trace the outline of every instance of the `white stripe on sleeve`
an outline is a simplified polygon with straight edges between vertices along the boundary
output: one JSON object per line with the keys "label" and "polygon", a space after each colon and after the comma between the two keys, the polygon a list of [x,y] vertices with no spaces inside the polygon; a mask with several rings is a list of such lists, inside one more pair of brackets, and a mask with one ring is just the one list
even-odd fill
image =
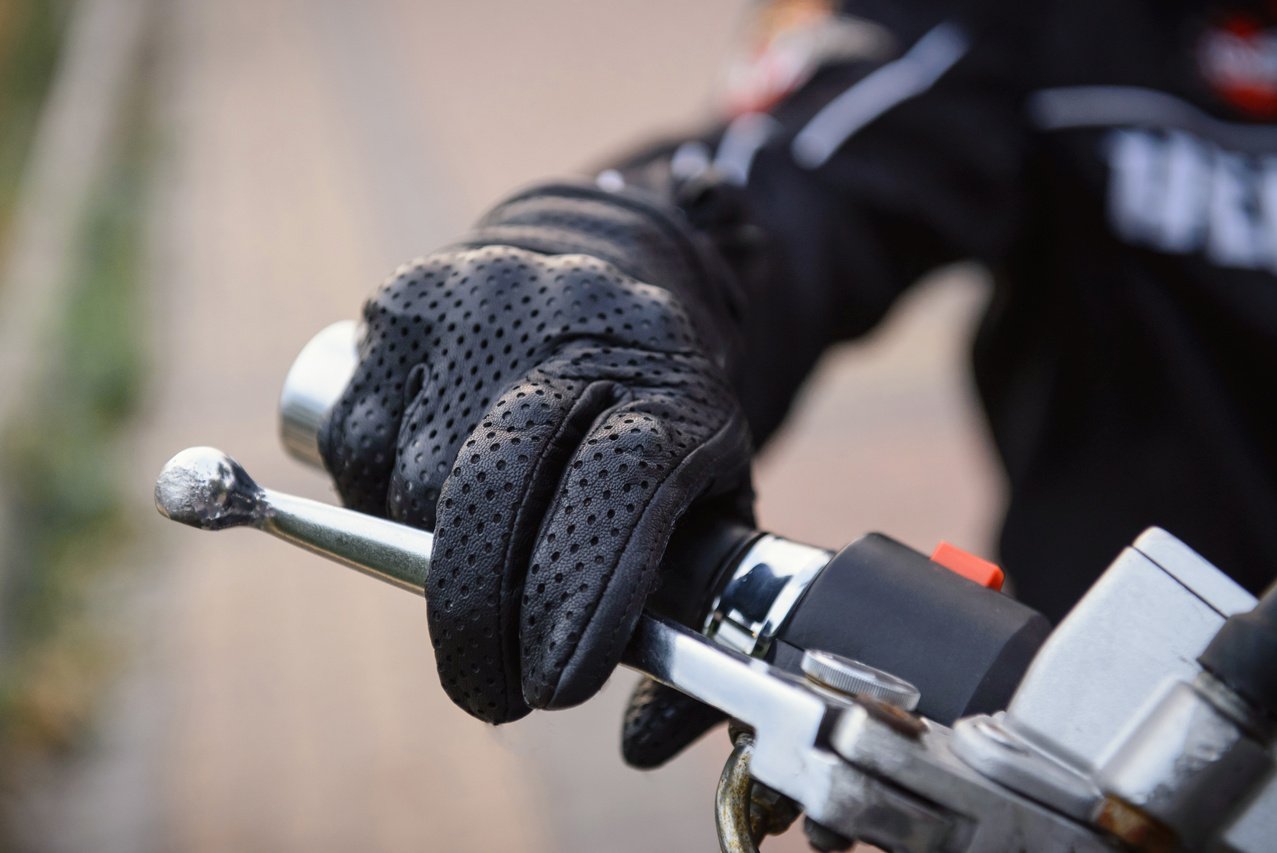
{"label": "white stripe on sleeve", "polygon": [[823,165],[854,134],[883,114],[899,104],[928,90],[936,81],[965,55],[969,47],[969,39],[961,27],[953,23],[943,23],[926,32],[903,56],[876,69],[824,106],[792,140],[791,153],[797,163],[806,169],[815,169]]}
{"label": "white stripe on sleeve", "polygon": [[740,115],[729,124],[722,135],[713,163],[714,169],[729,183],[743,187],[747,182],[754,158],[761,147],[781,129],[780,123],[773,117],[765,113],[752,112]]}

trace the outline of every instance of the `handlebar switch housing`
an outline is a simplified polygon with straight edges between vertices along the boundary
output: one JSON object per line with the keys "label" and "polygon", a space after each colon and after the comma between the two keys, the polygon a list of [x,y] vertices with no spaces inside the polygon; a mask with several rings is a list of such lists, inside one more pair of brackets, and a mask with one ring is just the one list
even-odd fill
{"label": "handlebar switch housing", "polygon": [[737,546],[728,569],[712,585],[718,591],[699,627],[716,642],[800,674],[804,651],[822,650],[847,657],[892,674],[917,686],[921,694],[917,712],[947,726],[962,716],[1004,709],[1052,627],[1043,615],[1013,599],[963,577],[889,537],[872,532],[835,553],[764,534]]}

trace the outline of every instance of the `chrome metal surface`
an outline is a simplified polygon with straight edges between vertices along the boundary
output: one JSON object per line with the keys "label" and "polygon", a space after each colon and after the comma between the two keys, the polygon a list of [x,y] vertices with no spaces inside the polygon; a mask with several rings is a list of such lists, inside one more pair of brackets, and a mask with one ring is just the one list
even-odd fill
{"label": "chrome metal surface", "polygon": [[398,587],[423,596],[433,540],[433,534],[404,525],[321,503],[265,489],[256,484],[240,465],[222,451],[207,447],[193,447],[176,454],[164,467],[155,486],[155,499],[158,512],[175,521],[209,531],[241,526],[253,527]]}
{"label": "chrome metal surface", "polygon": [[1252,736],[1256,719],[1224,685],[1204,673],[1192,682],[1171,681],[1145,714],[1133,722],[1130,734],[1099,770],[1098,781],[1105,793],[1174,830],[1182,846],[1196,850],[1240,807],[1273,769],[1273,757],[1266,744]]}
{"label": "chrome metal surface", "polygon": [[909,682],[861,662],[833,653],[820,650],[806,650],[801,658],[800,668],[808,678],[822,686],[848,696],[867,696],[893,706],[909,711],[916,709],[920,696],[918,688]]}
{"label": "chrome metal surface", "polygon": [[833,556],[831,551],[787,540],[771,534],[764,534],[753,543],[737,565],[721,594],[712,604],[703,632],[723,646],[754,656],[764,655],[778,631],[782,628],[802,594]]}
{"label": "chrome metal surface", "polygon": [[156,481],[154,496],[156,508],[163,516],[180,523],[206,530],[217,530],[229,527],[257,524],[262,514],[263,491],[239,464],[225,453],[210,447],[192,447],[178,453],[167,462]]}
{"label": "chrome metal surface", "polygon": [[279,402],[281,440],[286,450],[297,459],[313,466],[323,468],[317,442],[318,432],[327,414],[346,387],[357,364],[356,340],[358,327],[354,321],[341,321],[330,325],[313,337],[300,352],[286,376]]}

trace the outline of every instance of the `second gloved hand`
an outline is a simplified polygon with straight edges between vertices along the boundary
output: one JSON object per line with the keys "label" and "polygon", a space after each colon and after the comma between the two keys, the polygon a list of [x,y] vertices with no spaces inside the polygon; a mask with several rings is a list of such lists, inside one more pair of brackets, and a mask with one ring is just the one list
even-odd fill
{"label": "second gloved hand", "polygon": [[675,523],[693,504],[711,502],[748,517],[750,435],[725,373],[733,333],[716,274],[672,212],[589,190],[552,187],[517,198],[494,211],[470,240],[401,269],[365,306],[359,368],[320,436],[325,460],[347,505],[437,532],[427,592],[429,626],[441,682],[452,700],[476,717],[495,723],[517,719],[531,709],[570,706],[596,693],[616,665],[647,598],[659,582],[659,562]]}

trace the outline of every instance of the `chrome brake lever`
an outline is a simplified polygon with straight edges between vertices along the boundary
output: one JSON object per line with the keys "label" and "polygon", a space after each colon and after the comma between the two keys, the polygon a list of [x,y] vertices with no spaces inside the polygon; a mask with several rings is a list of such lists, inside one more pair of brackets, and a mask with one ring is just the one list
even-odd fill
{"label": "chrome brake lever", "polygon": [[[240,464],[222,451],[209,447],[191,447],[175,455],[163,468],[155,487],[156,510],[171,520],[204,530],[220,530],[236,527],[254,528],[407,591],[424,596],[434,538],[432,533],[380,518],[264,488],[255,482]],[[766,720],[766,711],[777,702],[775,685],[784,685],[780,693],[800,691],[809,717],[818,722],[825,708],[844,705],[834,698],[821,698],[798,679],[770,665],[717,645],[684,627],[645,613],[623,659],[626,665],[716,707],[746,724],[755,725]]]}
{"label": "chrome brake lever", "polygon": [[[644,613],[622,657],[622,664],[716,708],[754,730],[755,743],[751,771],[752,776],[816,812],[820,811],[820,775],[809,772],[815,764],[837,761],[821,744],[822,734],[831,728],[832,718],[855,706],[845,698],[818,690],[802,680],[764,662],[720,646],[685,627]],[[155,484],[156,509],[167,518],[203,530],[251,527],[423,597],[430,566],[433,534],[349,510],[263,488],[231,456],[211,447],[193,447],[176,454],[165,466]]]}

